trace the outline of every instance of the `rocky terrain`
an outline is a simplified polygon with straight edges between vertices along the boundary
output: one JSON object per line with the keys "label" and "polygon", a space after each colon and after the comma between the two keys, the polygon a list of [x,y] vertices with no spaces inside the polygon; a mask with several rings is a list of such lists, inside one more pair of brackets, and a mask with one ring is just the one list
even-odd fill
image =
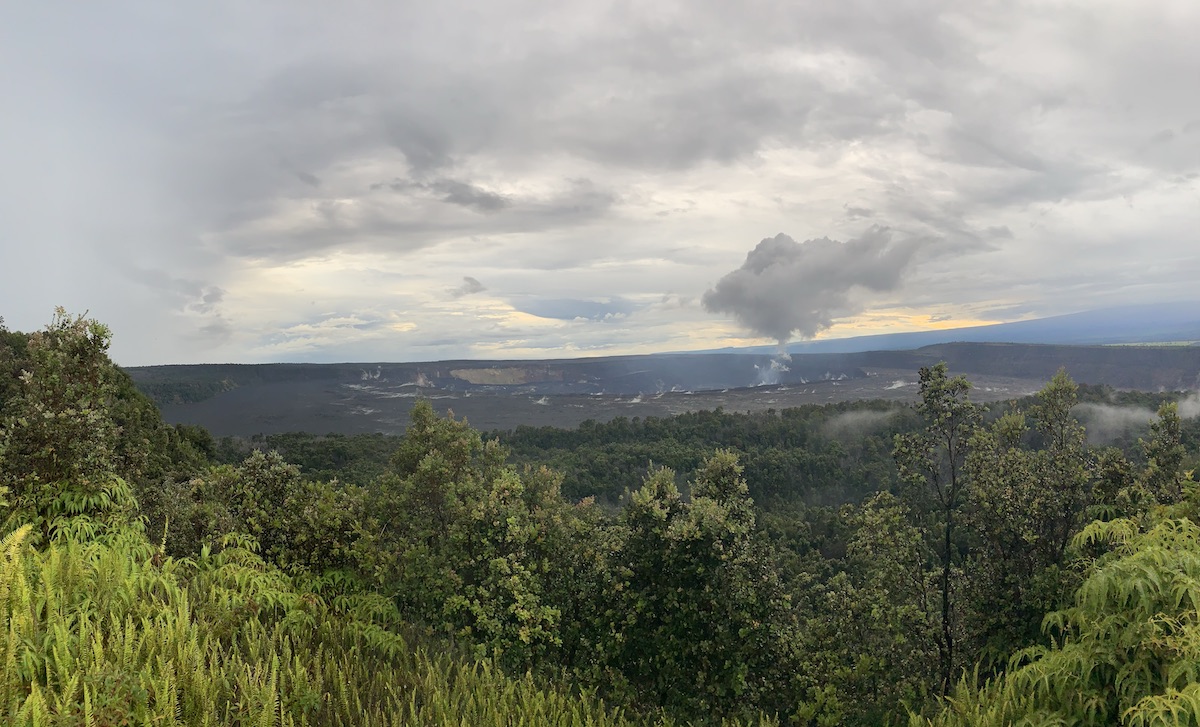
{"label": "rocky terrain", "polygon": [[685,411],[721,407],[734,412],[860,399],[914,400],[917,394],[916,375],[920,367],[946,360],[952,373],[966,374],[975,385],[974,397],[979,400],[1011,399],[1036,391],[1062,366],[1079,382],[1150,391],[1200,389],[1200,346],[1065,346],[991,343],[950,343],[906,351],[881,351],[839,354],[800,354],[784,359],[762,354],[678,354],[542,361],[455,361],[420,363],[204,365],[127,368],[139,387],[158,402],[169,422],[200,424],[219,436],[298,431],[318,433],[401,432],[416,398],[429,398],[440,411],[451,410],[483,429],[536,425],[572,426],[587,419],[606,420],[618,416],[664,416]]}

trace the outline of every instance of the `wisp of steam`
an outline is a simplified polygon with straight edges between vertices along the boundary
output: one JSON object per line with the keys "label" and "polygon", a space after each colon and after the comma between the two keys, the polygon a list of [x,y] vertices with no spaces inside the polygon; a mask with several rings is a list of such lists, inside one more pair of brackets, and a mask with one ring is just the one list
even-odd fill
{"label": "wisp of steam", "polygon": [[789,355],[784,351],[780,351],[769,363],[761,366],[756,364],[757,376],[754,386],[767,386],[780,384],[782,379],[782,374],[791,371],[787,364],[791,359]]}

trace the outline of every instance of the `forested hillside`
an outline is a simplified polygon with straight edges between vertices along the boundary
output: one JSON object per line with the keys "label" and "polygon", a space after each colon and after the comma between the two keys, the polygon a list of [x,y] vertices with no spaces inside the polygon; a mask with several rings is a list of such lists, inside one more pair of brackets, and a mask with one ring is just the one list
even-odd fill
{"label": "forested hillside", "polygon": [[1169,395],[1144,396],[1159,412],[1143,431],[1091,445],[1076,416],[1080,399],[1123,403],[1112,391],[1079,387],[1061,372],[1037,396],[987,410],[970,400],[970,383],[939,364],[920,369],[920,404],[856,403],[738,415],[720,412],[488,434],[418,403],[404,437],[283,435],[255,440],[215,440],[201,429],[165,425],[154,406],[108,358],[105,326],[60,312],[45,330],[31,334],[0,331],[0,482],[4,495],[0,574],[0,720],[7,724],[456,724],[1081,724],[1199,724],[1200,488],[1191,476],[1197,429]]}

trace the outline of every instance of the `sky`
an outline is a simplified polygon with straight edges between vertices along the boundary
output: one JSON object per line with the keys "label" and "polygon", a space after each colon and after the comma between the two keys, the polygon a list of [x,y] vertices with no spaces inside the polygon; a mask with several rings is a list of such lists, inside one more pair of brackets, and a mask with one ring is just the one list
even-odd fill
{"label": "sky", "polygon": [[582,2],[345,0],[13,2],[0,5],[0,313],[11,330],[34,330],[50,322],[55,305],[99,319],[114,329],[113,358],[123,365],[200,362],[409,361],[455,358],[549,358],[691,350],[1010,321],[1130,303],[1190,299],[1200,272],[1200,42],[1200,4],[1192,0],[873,0]]}

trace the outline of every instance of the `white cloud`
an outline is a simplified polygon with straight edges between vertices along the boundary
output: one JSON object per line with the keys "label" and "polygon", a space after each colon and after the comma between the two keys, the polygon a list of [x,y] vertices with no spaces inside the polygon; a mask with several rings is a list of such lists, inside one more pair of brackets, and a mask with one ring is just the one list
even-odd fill
{"label": "white cloud", "polygon": [[[1188,91],[1200,75],[1200,5],[1186,0],[985,4],[943,0],[830,2],[534,3],[524,0],[411,4],[369,0],[346,8],[306,3],[185,2],[154,9],[132,1],[62,12],[54,1],[14,7],[0,30],[0,67],[22,69],[0,77],[6,112],[0,116],[0,311],[12,328],[40,327],[58,303],[101,317],[116,328],[115,356],[125,364],[210,360],[402,358],[473,355],[552,355],[715,347],[745,340],[732,321],[701,311],[698,298],[764,237],[856,239],[875,224],[903,239],[928,239],[897,289],[881,293],[861,316],[836,318],[829,335],[941,316],[973,320],[1007,310],[1028,315],[1191,296],[1199,264],[1192,245],[1200,214],[1200,97]],[[572,322],[521,314],[512,301],[619,301],[633,307]],[[486,283],[486,289],[454,297],[466,277]],[[408,330],[384,330],[395,315]]]}

